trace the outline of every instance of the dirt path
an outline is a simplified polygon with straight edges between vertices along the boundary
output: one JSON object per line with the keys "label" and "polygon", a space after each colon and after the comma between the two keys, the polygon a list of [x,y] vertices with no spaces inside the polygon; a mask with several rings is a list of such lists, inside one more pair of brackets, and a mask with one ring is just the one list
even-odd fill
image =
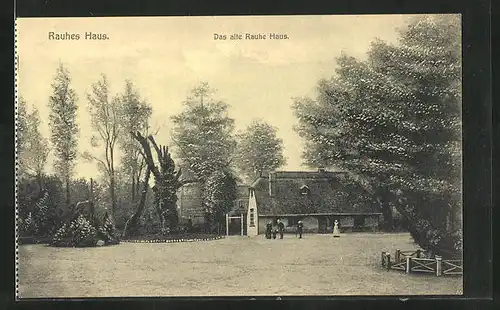
{"label": "dirt path", "polygon": [[381,250],[410,249],[415,248],[407,234],[343,234],[341,238],[335,239],[329,235],[307,235],[301,240],[287,234],[283,240],[267,240],[262,236],[252,238],[235,236],[215,241],[165,244],[123,243],[117,246],[96,248],[54,248],[42,245],[26,245],[20,247],[19,278],[20,297],[88,297],[141,296],[201,296],[316,295],[462,294],[462,278],[439,278],[434,276],[406,275],[394,271],[388,272],[380,267],[380,254]]}

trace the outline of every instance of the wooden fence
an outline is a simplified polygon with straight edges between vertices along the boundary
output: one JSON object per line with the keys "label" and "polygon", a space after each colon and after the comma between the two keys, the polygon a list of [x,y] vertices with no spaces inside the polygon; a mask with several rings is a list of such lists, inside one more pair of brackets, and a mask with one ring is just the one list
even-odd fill
{"label": "wooden fence", "polygon": [[388,270],[397,270],[404,271],[408,274],[416,272],[419,273],[426,273],[435,274],[436,276],[451,275],[463,275],[463,260],[444,260],[439,255],[432,258],[428,258],[422,257],[422,250],[410,251],[401,251],[397,249],[393,260],[391,260],[391,255],[387,252],[381,252],[381,265]]}

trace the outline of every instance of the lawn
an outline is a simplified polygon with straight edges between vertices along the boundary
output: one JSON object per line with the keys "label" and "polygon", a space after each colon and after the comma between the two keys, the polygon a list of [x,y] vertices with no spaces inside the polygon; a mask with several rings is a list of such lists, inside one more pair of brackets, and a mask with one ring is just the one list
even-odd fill
{"label": "lawn", "polygon": [[250,237],[233,236],[221,240],[181,243],[123,243],[115,246],[92,248],[55,248],[44,245],[21,245],[19,252],[19,294],[21,298],[54,297],[112,297],[143,296],[202,296],[315,295],[375,295],[462,294],[462,279],[439,277],[428,275],[408,275],[395,271],[385,271],[380,265],[380,254],[384,249],[394,253],[394,249],[409,250],[416,248],[408,234],[374,234],[353,233],[334,238],[330,235],[305,235],[303,239],[298,239],[293,235],[286,235],[284,240],[266,240],[264,236]]}

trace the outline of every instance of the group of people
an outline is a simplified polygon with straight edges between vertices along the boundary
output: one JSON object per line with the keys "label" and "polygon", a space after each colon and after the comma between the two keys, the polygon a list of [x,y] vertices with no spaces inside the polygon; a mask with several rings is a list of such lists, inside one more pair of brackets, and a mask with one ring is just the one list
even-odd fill
{"label": "group of people", "polygon": [[[277,222],[277,227],[273,229],[273,225],[271,221],[266,224],[266,238],[269,239],[275,239],[277,238],[277,234],[279,234],[279,239],[283,239],[285,229],[285,225],[282,221],[278,219]],[[298,236],[301,240],[302,236],[303,230],[303,225],[302,221],[298,221],[296,228],[296,236]]]}

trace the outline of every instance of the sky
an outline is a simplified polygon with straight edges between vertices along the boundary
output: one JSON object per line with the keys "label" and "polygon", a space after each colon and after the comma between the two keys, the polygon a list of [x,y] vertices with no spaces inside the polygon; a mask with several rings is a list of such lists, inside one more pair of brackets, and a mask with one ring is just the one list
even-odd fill
{"label": "sky", "polygon": [[[108,77],[111,95],[123,91],[126,79],[131,79],[143,98],[153,107],[152,124],[159,131],[155,138],[159,144],[170,145],[171,127],[170,117],[182,111],[182,104],[191,89],[201,82],[207,82],[217,90],[214,96],[230,105],[229,116],[235,119],[236,130],[243,130],[254,118],[265,121],[278,128],[278,136],[284,141],[284,155],[288,162],[281,170],[311,170],[302,165],[303,140],[292,130],[297,121],[292,109],[293,97],[315,96],[318,79],[333,77],[335,73],[336,59],[342,52],[361,59],[365,58],[371,42],[376,38],[393,43],[397,41],[397,28],[402,27],[409,17],[401,15],[352,15],[318,16],[165,17],[135,17],[20,19],[16,21],[18,66],[17,71],[17,94],[26,100],[29,111],[34,105],[39,110],[42,122],[40,130],[45,137],[49,138],[48,115],[48,100],[52,90],[51,86],[57,67],[60,62],[69,70],[72,79],[71,84],[78,96],[78,110],[77,121],[80,127],[78,150],[80,154],[88,150],[97,155],[102,153],[90,146],[91,129],[86,95],[102,73]],[[74,177],[94,178],[99,175],[97,165],[78,158]],[[228,40],[232,33],[256,35],[265,34],[267,40]],[[80,34],[80,40],[54,40],[49,38],[49,32]],[[109,40],[85,40],[85,32],[106,34]],[[268,39],[270,33],[286,34],[290,39],[280,40]],[[48,173],[52,172],[53,153],[50,153],[46,169]],[[227,40],[214,40],[214,34],[227,34]]]}

